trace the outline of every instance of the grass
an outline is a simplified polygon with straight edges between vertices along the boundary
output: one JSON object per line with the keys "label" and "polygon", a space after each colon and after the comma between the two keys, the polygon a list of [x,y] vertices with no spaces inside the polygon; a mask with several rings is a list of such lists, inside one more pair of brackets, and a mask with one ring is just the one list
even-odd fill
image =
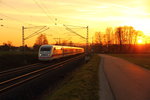
{"label": "grass", "polygon": [[57,89],[54,90],[52,94],[45,97],[41,100],[99,100],[99,96],[98,93],[99,89],[98,72],[100,59],[99,56],[95,55],[96,56],[93,56],[91,60],[87,63],[83,65],[67,76]]}
{"label": "grass", "polygon": [[111,54],[111,56],[119,57],[127,60],[133,63],[138,65],[147,69],[150,69],[150,54]]}
{"label": "grass", "polygon": [[12,51],[7,51],[3,52],[5,51],[2,52],[1,50],[0,55],[0,71],[1,71],[13,68],[22,66],[30,64],[35,63],[38,61],[37,58],[37,52],[26,52],[24,57],[23,53],[22,55],[22,52]]}

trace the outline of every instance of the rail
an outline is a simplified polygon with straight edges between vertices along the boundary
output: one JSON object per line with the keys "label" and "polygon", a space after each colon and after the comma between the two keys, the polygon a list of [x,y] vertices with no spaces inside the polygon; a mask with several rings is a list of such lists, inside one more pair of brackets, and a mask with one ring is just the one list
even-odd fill
{"label": "rail", "polygon": [[[74,61],[83,57],[85,55],[81,55],[77,56],[73,58],[68,59],[64,61],[51,65],[46,65],[46,66],[39,69],[37,69],[28,73],[27,73],[17,76],[11,78],[0,82],[0,93],[2,93],[8,90],[21,84],[29,81],[30,80],[31,80],[45,74],[45,73],[49,73],[47,72],[60,68],[62,68],[64,65]],[[0,77],[3,77],[7,74],[14,73],[15,71],[15,73],[19,71],[24,69],[24,70],[31,67],[31,65],[29,66],[24,67],[26,68],[18,68],[14,70],[5,71],[5,73],[3,72],[4,73],[0,73]],[[36,64],[33,64],[33,66],[36,66]]]}

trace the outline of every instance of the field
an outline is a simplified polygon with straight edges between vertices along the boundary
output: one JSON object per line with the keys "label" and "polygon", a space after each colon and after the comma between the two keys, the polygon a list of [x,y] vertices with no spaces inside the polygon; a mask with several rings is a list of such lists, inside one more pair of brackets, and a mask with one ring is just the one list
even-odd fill
{"label": "field", "polygon": [[133,63],[138,65],[147,69],[150,69],[150,54],[111,54],[111,56],[119,57],[127,60]]}
{"label": "field", "polygon": [[38,62],[37,57],[37,52],[26,52],[25,55],[25,57],[22,52],[12,51],[2,52],[1,50],[0,55],[0,71],[6,70],[9,69],[18,67],[34,63]]}
{"label": "field", "polygon": [[81,66],[73,72],[66,77],[62,83],[62,84],[59,85],[57,89],[54,90],[52,94],[50,92],[49,95],[45,96],[42,100],[99,100],[99,94],[98,96],[99,90],[99,86],[98,75],[99,67],[100,57],[95,55],[89,62]]}

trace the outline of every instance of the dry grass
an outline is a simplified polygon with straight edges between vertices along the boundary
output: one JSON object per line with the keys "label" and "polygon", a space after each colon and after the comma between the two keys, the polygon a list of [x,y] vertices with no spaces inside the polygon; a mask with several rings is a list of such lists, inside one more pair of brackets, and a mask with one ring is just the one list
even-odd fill
{"label": "dry grass", "polygon": [[95,55],[87,64],[85,64],[77,69],[69,75],[68,76],[62,83],[59,87],[59,88],[55,90],[52,94],[52,95],[47,96],[44,100],[98,100],[99,98],[98,92],[99,88],[98,81],[98,75],[99,63],[100,59],[99,56]]}
{"label": "dry grass", "polygon": [[[34,63],[38,62],[37,57],[38,57],[37,52],[27,52],[26,51],[25,56],[21,53],[23,52],[8,51],[6,52],[0,52],[0,71],[6,70],[9,69],[18,67]],[[24,62],[25,59],[26,62]]]}
{"label": "dry grass", "polygon": [[145,69],[150,69],[150,54],[112,54],[112,56],[114,56],[122,58],[127,60],[131,62],[141,66],[142,67],[147,68]]}

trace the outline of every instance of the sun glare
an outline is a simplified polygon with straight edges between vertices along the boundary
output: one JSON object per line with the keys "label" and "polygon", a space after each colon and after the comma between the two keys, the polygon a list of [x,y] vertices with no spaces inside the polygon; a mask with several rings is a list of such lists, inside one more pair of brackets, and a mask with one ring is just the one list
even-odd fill
{"label": "sun glare", "polygon": [[141,38],[138,39],[138,44],[142,44],[143,42]]}

